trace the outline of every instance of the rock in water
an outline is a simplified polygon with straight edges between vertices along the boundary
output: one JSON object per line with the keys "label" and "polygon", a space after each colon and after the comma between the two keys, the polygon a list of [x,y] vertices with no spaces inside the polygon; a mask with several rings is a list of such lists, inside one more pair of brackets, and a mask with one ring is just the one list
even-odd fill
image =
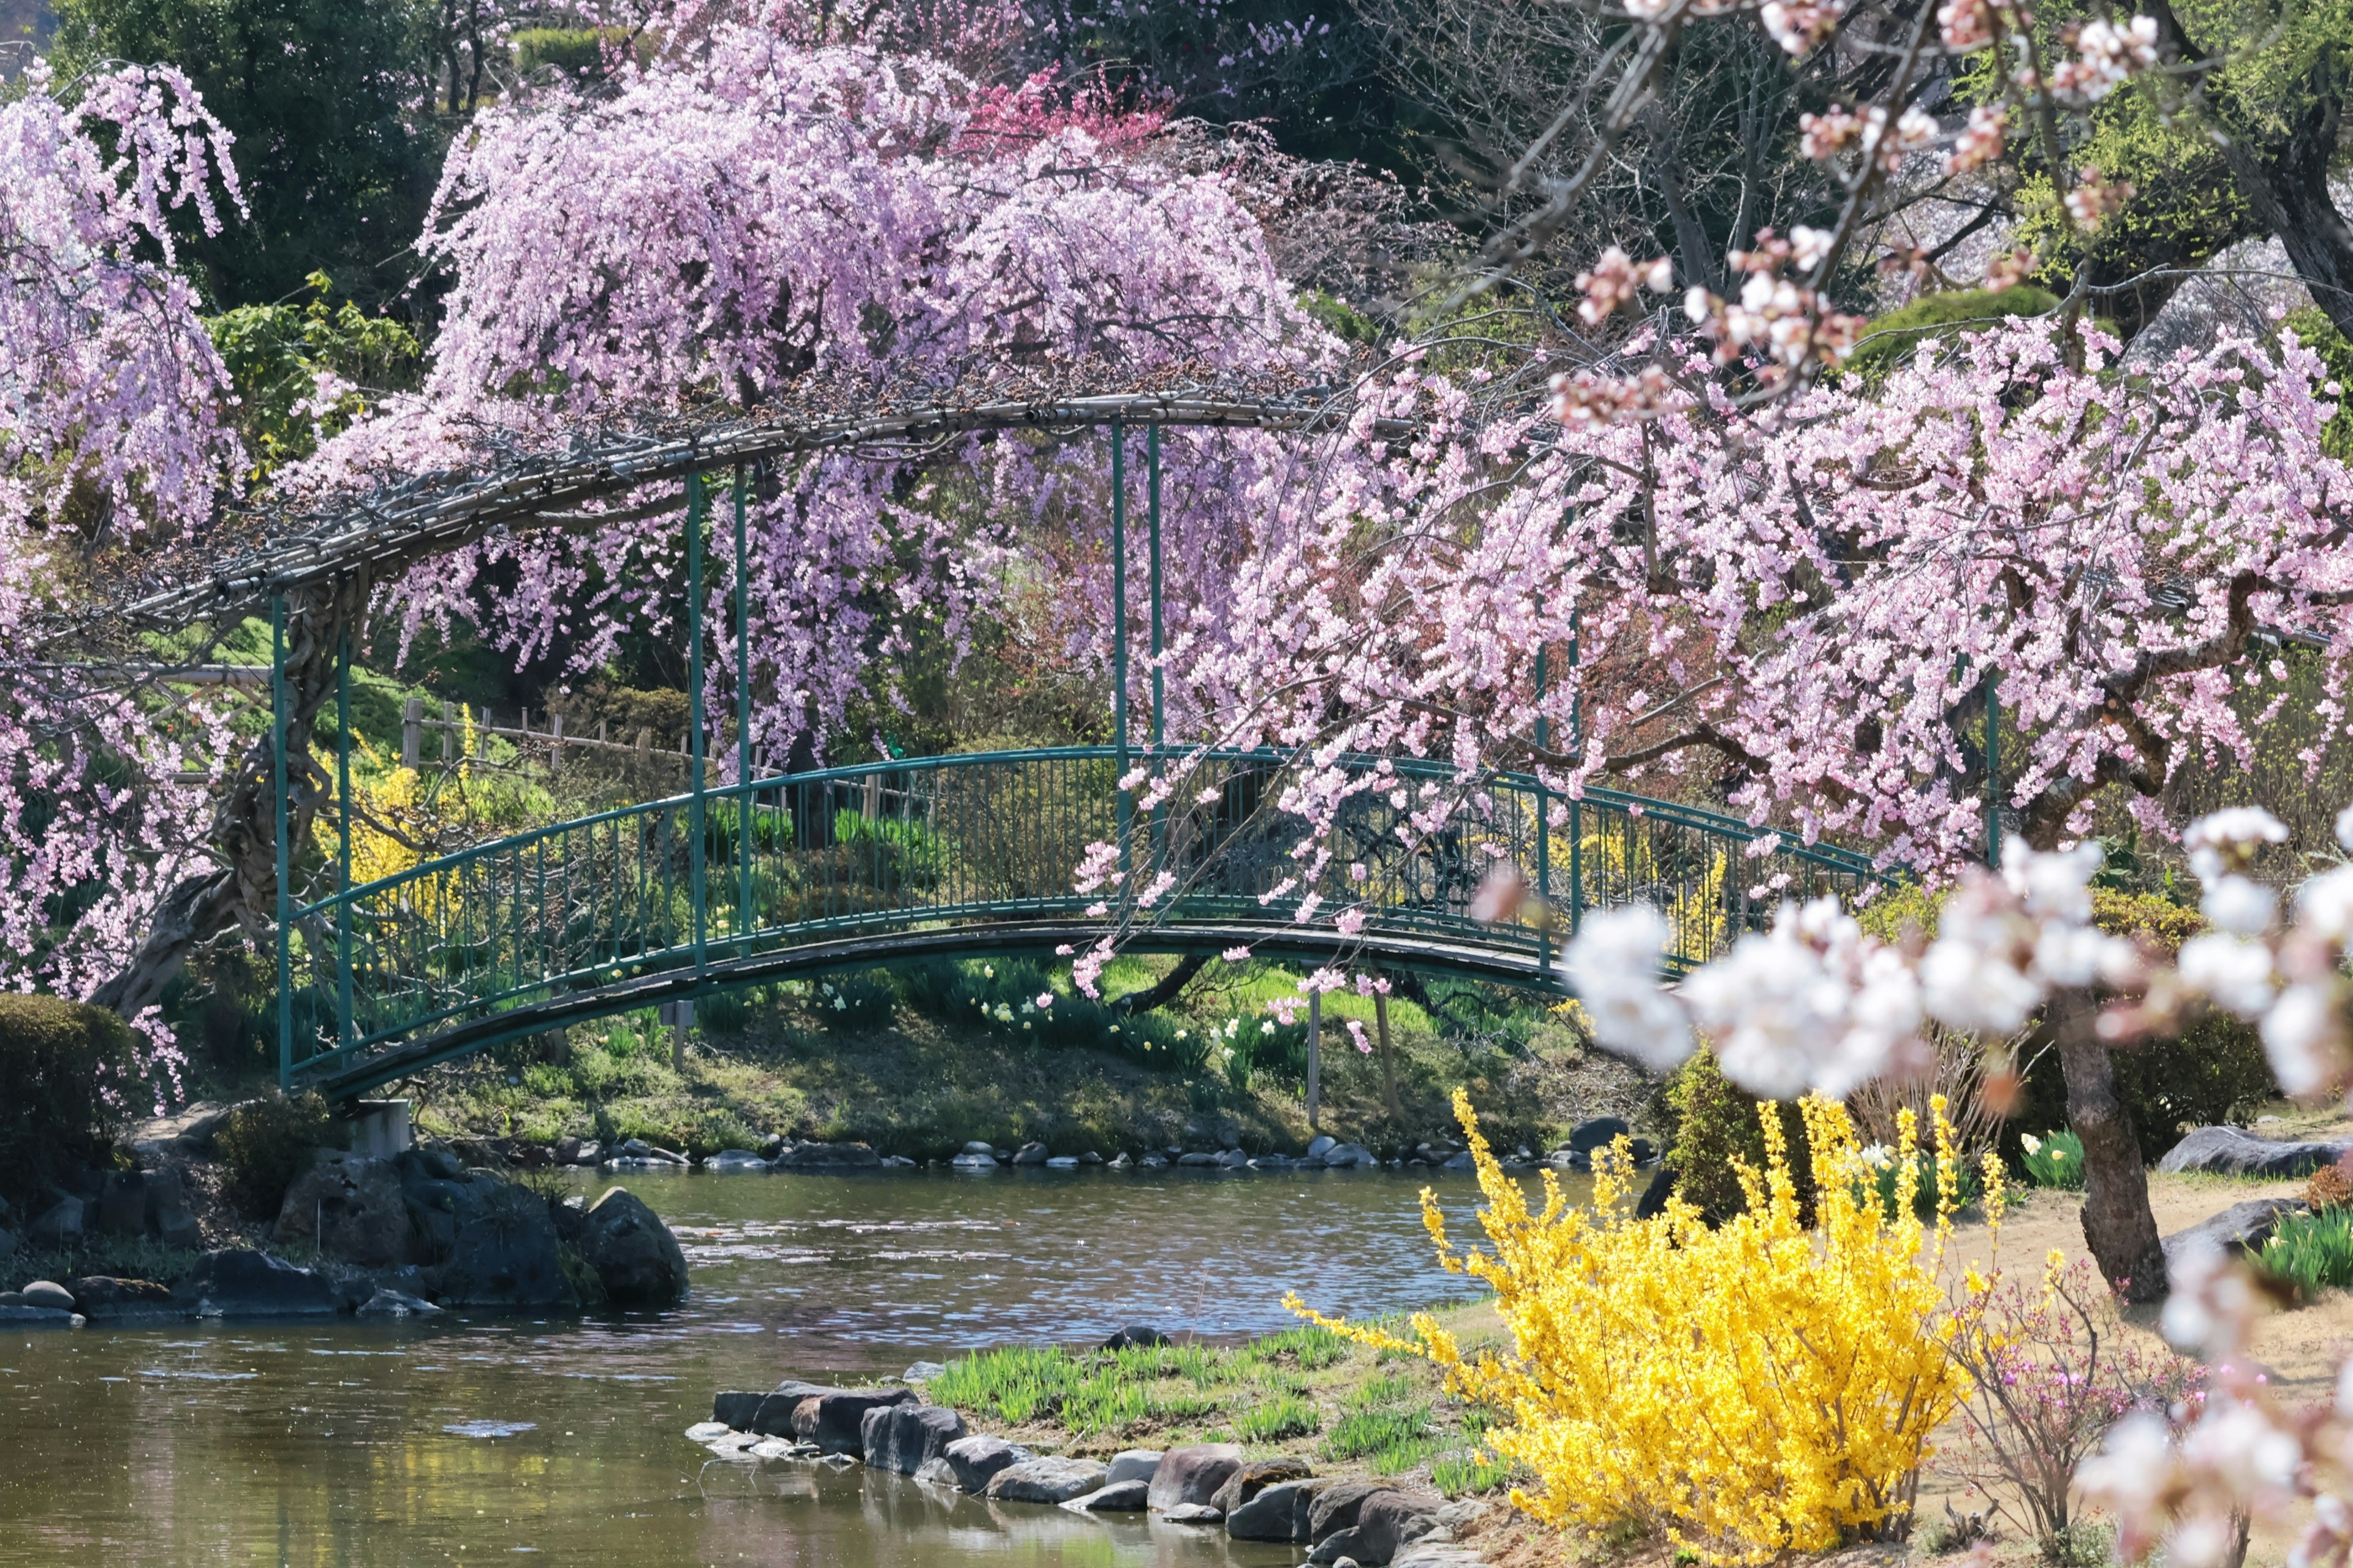
{"label": "rock in water", "polygon": [[1024,1460],[1000,1469],[987,1480],[985,1495],[996,1501],[1059,1504],[1103,1487],[1108,1468],[1099,1461],[1050,1455]]}
{"label": "rock in water", "polygon": [[35,1307],[15,1302],[0,1302],[0,1326],[10,1328],[73,1328],[82,1326],[86,1321],[81,1315],[58,1309]]}
{"label": "rock in water", "polygon": [[1167,1522],[1183,1524],[1213,1525],[1221,1521],[1223,1513],[1213,1505],[1202,1503],[1178,1504],[1164,1511],[1162,1517]]}
{"label": "rock in water", "polygon": [[1353,1143],[1339,1143],[1325,1151],[1322,1157],[1326,1168],[1377,1168],[1380,1163],[1377,1157],[1363,1146]]}
{"label": "rock in water", "polygon": [[438,1314],[443,1310],[435,1304],[416,1296],[387,1288],[379,1288],[357,1310],[357,1317],[365,1320],[401,1320]]}
{"label": "rock in water", "polygon": [[1115,1482],[1108,1481],[1094,1490],[1069,1500],[1060,1505],[1066,1510],[1082,1512],[1140,1512],[1145,1510],[1148,1486],[1140,1479]]}
{"label": "rock in water", "polygon": [[461,1306],[577,1310],[580,1300],[563,1268],[558,1234],[547,1203],[525,1188],[480,1175],[466,1184],[451,1213],[453,1242],[448,1261],[439,1268],[435,1293],[445,1306]]}
{"label": "rock in water", "polygon": [[2353,1144],[2322,1142],[2284,1142],[2260,1138],[2242,1129],[2222,1125],[2196,1128],[2158,1162],[2158,1170],[2168,1173],[2196,1173],[2280,1178],[2301,1177],[2340,1158]]}
{"label": "rock in water", "polygon": [[2272,1235],[2281,1215],[2304,1208],[2302,1199],[2289,1197],[2255,1198],[2233,1205],[2192,1226],[2162,1238],[2162,1247],[2169,1261],[2182,1247],[2208,1243],[2226,1250],[2257,1251]]}
{"label": "rock in water", "polygon": [[941,1456],[947,1445],[968,1436],[964,1420],[956,1411],[944,1406],[901,1404],[870,1408],[862,1418],[862,1443],[864,1462],[871,1468],[913,1476],[927,1462]]}
{"label": "rock in water", "polygon": [[1227,1533],[1237,1539],[1307,1544],[1311,1539],[1313,1504],[1317,1492],[1330,1483],[1317,1478],[1305,1478],[1272,1483],[1258,1490],[1249,1500],[1227,1511]]}
{"label": "rock in water", "polygon": [[779,1171],[804,1172],[831,1172],[880,1168],[881,1159],[871,1146],[863,1142],[822,1143],[810,1142],[794,1145],[779,1155],[773,1167]]}
{"label": "rock in water", "polygon": [[1032,1458],[1029,1449],[993,1436],[974,1435],[951,1443],[941,1452],[953,1475],[953,1483],[965,1492],[983,1492],[997,1473]]}
{"label": "rock in water", "polygon": [[310,1243],[332,1258],[370,1268],[395,1268],[412,1260],[407,1205],[397,1170],[391,1162],[335,1151],[321,1151],[313,1163],[290,1184],[272,1233],[280,1243]]}
{"label": "rock in water", "polygon": [[1106,1481],[1107,1486],[1132,1480],[1151,1481],[1164,1455],[1160,1451],[1138,1449],[1121,1451],[1111,1460]]}
{"label": "rock in water", "polygon": [[854,1391],[830,1390],[805,1396],[794,1408],[791,1435],[798,1441],[816,1445],[823,1455],[863,1456],[865,1418],[870,1411],[884,1406],[913,1403],[916,1397],[910,1389],[898,1389]]}
{"label": "rock in water", "polygon": [[766,1171],[769,1167],[768,1162],[756,1153],[743,1150],[726,1150],[710,1155],[702,1163],[704,1171],[716,1173],[737,1172]]}
{"label": "rock in water", "polygon": [[1310,1141],[1304,1152],[1305,1158],[1322,1160],[1338,1142],[1331,1135],[1320,1134]]}
{"label": "rock in water", "polygon": [[71,1312],[77,1309],[76,1296],[62,1286],[47,1279],[29,1282],[19,1293],[23,1304],[33,1307]]}
{"label": "rock in water", "polygon": [[1150,1489],[1150,1508],[1163,1513],[1182,1505],[1211,1505],[1219,1490],[1243,1461],[1243,1449],[1236,1444],[1205,1444],[1173,1447],[1164,1454],[1155,1472]]}
{"label": "rock in water", "polygon": [[122,1322],[166,1320],[188,1316],[188,1308],[174,1300],[169,1289],[154,1281],[111,1277],[88,1277],[73,1279],[70,1289],[77,1310],[95,1322]]}
{"label": "rock in water", "polygon": [[1018,1166],[1042,1165],[1048,1162],[1049,1154],[1046,1145],[1035,1141],[1023,1144],[1012,1158],[1012,1163]]}
{"label": "rock in water", "polygon": [[626,1307],[658,1307],[672,1305],[685,1295],[688,1286],[688,1266],[675,1236],[650,1208],[622,1186],[608,1189],[587,1212],[577,1246],[615,1304]]}
{"label": "rock in water", "polygon": [[250,1249],[224,1249],[206,1253],[174,1289],[174,1298],[204,1317],[323,1317],[334,1315],[338,1309],[331,1284],[323,1275]]}
{"label": "rock in water", "polygon": [[913,1479],[919,1482],[952,1489],[959,1489],[957,1473],[952,1462],[944,1455],[928,1461],[917,1470]]}
{"label": "rock in water", "polygon": [[1301,1480],[1312,1476],[1311,1467],[1303,1460],[1291,1456],[1246,1461],[1237,1468],[1209,1500],[1229,1517],[1264,1489],[1276,1483]]}
{"label": "rock in water", "polygon": [[950,1163],[953,1170],[994,1173],[998,1168],[997,1160],[990,1154],[966,1152],[956,1155]]}

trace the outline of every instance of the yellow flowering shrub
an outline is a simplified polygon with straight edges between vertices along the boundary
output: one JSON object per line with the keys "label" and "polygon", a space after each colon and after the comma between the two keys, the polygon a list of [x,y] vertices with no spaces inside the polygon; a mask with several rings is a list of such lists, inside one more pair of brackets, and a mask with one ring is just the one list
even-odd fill
{"label": "yellow flowering shrub", "polygon": [[[1818,1196],[1815,1226],[1805,1227],[1778,1117],[1763,1115],[1766,1168],[1740,1167],[1747,1208],[1714,1229],[1679,1198],[1655,1219],[1635,1219],[1630,1150],[1599,1161],[1591,1205],[1571,1206],[1548,1171],[1540,1210],[1493,1160],[1464,1094],[1454,1104],[1472,1147],[1486,1205],[1480,1215],[1493,1250],[1455,1251],[1431,1193],[1423,1192],[1424,1215],[1444,1267],[1487,1281],[1511,1337],[1511,1353],[1469,1355],[1428,1315],[1414,1318],[1414,1342],[1292,1309],[1366,1343],[1423,1355],[1447,1369],[1449,1389],[1499,1414],[1488,1443],[1535,1478],[1513,1500],[1544,1521],[1603,1529],[1631,1522],[1715,1563],[1755,1562],[1904,1531],[1932,1431],[1952,1413],[1966,1384],[1941,1344],[1948,1307],[1938,1274],[1960,1188],[1952,1131],[1936,1101],[1936,1216],[1932,1230],[1905,1202],[1891,1219],[1844,1109],[1811,1099],[1802,1105]],[[1906,1111],[1894,1160],[1913,1170],[1918,1129]],[[1998,1219],[2000,1165],[1988,1163],[1988,1204]]]}

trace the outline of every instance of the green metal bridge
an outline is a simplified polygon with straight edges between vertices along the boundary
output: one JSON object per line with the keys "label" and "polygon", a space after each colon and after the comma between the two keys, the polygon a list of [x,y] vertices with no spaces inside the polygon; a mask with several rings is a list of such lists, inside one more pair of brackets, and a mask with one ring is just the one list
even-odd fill
{"label": "green metal bridge", "polygon": [[[1489,778],[1419,849],[1405,850],[1394,829],[1407,814],[1382,793],[1365,793],[1331,829],[1332,865],[1324,883],[1270,897],[1299,864],[1291,853],[1304,825],[1271,806],[1288,760],[1273,753],[1213,753],[1204,768],[1217,798],[1125,823],[1139,859],[1178,879],[1171,896],[1152,910],[1103,909],[1071,885],[1086,846],[1122,835],[1121,756],[1113,747],[939,756],[816,772],[648,803],[516,835],[337,893],[292,911],[284,996],[301,1025],[286,1031],[286,1082],[343,1098],[491,1044],[597,1016],[761,982],[896,959],[1049,952],[1093,942],[1118,918],[1131,949],[1214,953],[1242,944],[1259,957],[1364,964],[1487,980],[1561,994],[1555,944],[1591,910],[1646,900],[1668,914],[1675,968],[1703,962],[1791,894],[1857,893],[1877,878],[1868,858],[1838,848],[1777,844],[1761,855],[1746,823],[1689,807],[1598,789],[1570,803],[1523,775]],[[1518,868],[1534,893],[1510,922],[1481,921],[1470,912],[1479,886],[1497,863]],[[1294,918],[1308,894],[1368,911],[1357,934]],[[1408,795],[1449,778],[1443,767],[1389,764]],[[1549,808],[1567,804],[1567,826],[1540,827]]]}
{"label": "green metal bridge", "polygon": [[[753,771],[744,460],[717,493],[733,497],[733,781],[708,782],[703,581],[713,486],[690,468],[685,490],[691,742],[686,792],[472,847],[360,885],[353,881],[349,628],[338,644],[335,890],[303,903],[293,893],[285,595],[271,590],[280,1082],[343,1099],[485,1047],[582,1020],[782,978],[893,960],[1080,949],[1113,929],[1129,951],[1211,954],[1243,945],[1256,956],[1480,978],[1562,995],[1556,947],[1591,910],[1646,900],[1668,916],[1674,969],[1702,963],[1789,896],[1858,893],[1879,878],[1869,857],[1828,846],[1801,846],[1720,814],[1598,788],[1570,800],[1524,774],[1460,780],[1441,763],[1363,757],[1347,764],[1371,782],[1329,827],[1321,884],[1297,883],[1304,821],[1278,808],[1292,758],[1269,752],[1196,753],[1163,743],[1160,425],[1142,431],[1147,471],[1150,741],[1130,743],[1126,454],[1134,432],[1114,405],[1100,418],[1111,426],[1113,745],[898,759],[761,779]],[[1073,890],[1073,872],[1090,845],[1107,841],[1134,872],[1107,904]],[[1137,768],[1187,771],[1186,800],[1140,816],[1122,783]],[[1499,865],[1516,868],[1532,894],[1508,921],[1472,914],[1479,887]],[[1366,917],[1355,933],[1301,915],[1310,899]],[[1454,802],[1440,829],[1398,836],[1409,811]],[[1166,872],[1169,896],[1143,909],[1131,890]],[[1085,407],[1028,416],[1058,427],[1097,421]],[[1232,411],[1185,414],[1161,413],[1178,423],[1232,422]]]}

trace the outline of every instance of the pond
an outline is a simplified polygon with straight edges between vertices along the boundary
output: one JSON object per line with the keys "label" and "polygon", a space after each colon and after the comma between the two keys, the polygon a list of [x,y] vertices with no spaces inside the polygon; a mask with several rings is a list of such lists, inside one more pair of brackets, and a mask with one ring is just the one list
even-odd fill
{"label": "pond", "polygon": [[672,1312],[579,1321],[447,1315],[427,1326],[236,1324],[0,1338],[0,1563],[383,1565],[548,1560],[660,1568],[681,1565],[1173,1568],[1293,1563],[1299,1552],[1145,1521],[1106,1523],[1046,1508],[994,1508],[863,1470],[719,1465],[681,1436],[720,1387],[767,1387],[784,1376],[892,1377],[915,1360],[1008,1342],[1088,1343],[1134,1322],[1235,1338],[1288,1326],[1287,1288],[1324,1310],[1375,1315],[1470,1296],[1472,1284],[1435,1267],[1414,1194],[1426,1181],[1465,1228],[1478,1198],[1469,1175],[1365,1171],[1250,1174],[1036,1171],[970,1176],[924,1171],[866,1175],[633,1175],[625,1181],[678,1228],[695,1273],[691,1297]]}

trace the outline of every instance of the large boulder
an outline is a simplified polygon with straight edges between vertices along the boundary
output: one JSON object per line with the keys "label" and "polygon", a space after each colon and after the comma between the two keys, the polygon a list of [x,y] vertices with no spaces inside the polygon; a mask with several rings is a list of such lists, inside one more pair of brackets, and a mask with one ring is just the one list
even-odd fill
{"label": "large boulder", "polygon": [[[1032,1458],[1029,1449],[990,1435],[972,1435],[947,1444],[939,1457],[947,1468],[953,1484],[965,1492],[982,1493],[997,1473]],[[928,1465],[918,1475],[932,1470]]]}
{"label": "large boulder", "polygon": [[188,1251],[200,1250],[203,1245],[202,1229],[188,1204],[185,1185],[177,1169],[166,1167],[143,1173],[147,1234],[167,1247]]}
{"label": "large boulder", "polygon": [[1314,1473],[1305,1460],[1293,1456],[1245,1461],[1235,1468],[1209,1501],[1229,1516],[1271,1484],[1306,1479]]}
{"label": "large boulder", "polygon": [[133,1124],[124,1135],[123,1142],[136,1156],[153,1161],[172,1154],[205,1154],[212,1151],[215,1136],[235,1108],[220,1101],[197,1101],[174,1115],[147,1120]]}
{"label": "large boulder", "polygon": [[880,1168],[881,1157],[865,1142],[810,1142],[796,1144],[785,1150],[774,1163],[774,1170],[791,1172],[840,1172]]}
{"label": "large boulder", "polygon": [[2294,1178],[2305,1176],[2322,1165],[2335,1163],[2353,1147],[2353,1143],[2321,1142],[2274,1142],[2232,1126],[2207,1126],[2193,1130],[2158,1161],[2158,1170],[2168,1173],[2200,1173],[2247,1177]]}
{"label": "large boulder", "polygon": [[1021,1461],[998,1470],[987,1483],[986,1495],[995,1501],[1059,1504],[1103,1488],[1108,1468],[1101,1461],[1061,1456],[1046,1456]]}
{"label": "large boulder", "polygon": [[1164,1455],[1158,1450],[1131,1449],[1117,1453],[1111,1461],[1106,1484],[1118,1484],[1132,1480],[1151,1481]]}
{"label": "large boulder", "polygon": [[278,1242],[311,1245],[329,1257],[366,1268],[390,1268],[413,1261],[408,1208],[399,1173],[391,1162],[329,1149],[319,1152],[312,1164],[290,1185],[273,1233]]}
{"label": "large boulder", "polygon": [[1276,1482],[1257,1490],[1248,1500],[1227,1511],[1227,1532],[1235,1539],[1306,1544],[1312,1540],[1312,1511],[1316,1494],[1331,1483],[1318,1478],[1303,1478]]}
{"label": "large boulder", "polygon": [[956,1411],[944,1406],[907,1404],[871,1407],[862,1417],[862,1443],[864,1462],[871,1468],[913,1476],[929,1460],[940,1457],[947,1445],[967,1436],[965,1421]]}
{"label": "large boulder", "polygon": [[722,1394],[714,1398],[714,1417],[734,1429],[765,1436],[789,1438],[794,1436],[793,1415],[799,1404],[810,1395],[843,1392],[830,1386],[788,1378],[765,1394]]}
{"label": "large boulder", "polygon": [[78,1246],[86,1233],[86,1205],[80,1197],[68,1195],[61,1197],[32,1221],[26,1231],[27,1237],[37,1247],[58,1248]]}
{"label": "large boulder", "polygon": [[1402,1547],[1436,1529],[1436,1515],[1444,1500],[1433,1493],[1401,1489],[1384,1489],[1366,1498],[1361,1504],[1356,1525],[1354,1548],[1347,1553],[1367,1568],[1389,1563]]}
{"label": "large boulder", "polygon": [[577,1310],[579,1296],[564,1269],[559,1235],[546,1202],[528,1189],[487,1176],[477,1176],[465,1184],[451,1210],[452,1243],[447,1260],[436,1269],[434,1294],[443,1306]]}
{"label": "large boulder", "polygon": [[174,1300],[202,1317],[324,1318],[337,1313],[337,1300],[330,1280],[321,1272],[299,1268],[269,1255],[248,1249],[222,1249],[206,1253],[174,1289]]}
{"label": "large boulder", "polygon": [[1140,1479],[1107,1481],[1094,1490],[1064,1501],[1060,1506],[1068,1510],[1091,1513],[1134,1512],[1145,1511],[1147,1503],[1148,1483]]}
{"label": "large boulder", "polygon": [[1212,1505],[1219,1489],[1243,1462],[1243,1449],[1236,1444],[1206,1444],[1176,1447],[1165,1452],[1155,1472],[1150,1489],[1149,1506],[1154,1511],[1164,1512],[1182,1505]]}
{"label": "large boulder", "polygon": [[1363,1502],[1377,1492],[1387,1489],[1380,1483],[1360,1480],[1343,1480],[1334,1482],[1317,1492],[1311,1507],[1311,1540],[1319,1543],[1338,1531],[1355,1526]]}
{"label": "large boulder", "polygon": [[2270,1197],[2248,1200],[2233,1205],[2196,1225],[2162,1238],[2162,1247],[2169,1263],[2181,1249],[2211,1246],[2228,1251],[2255,1252],[2270,1238],[2281,1215],[2304,1208],[2302,1199],[2292,1197]]}
{"label": "large boulder", "polygon": [[578,1249],[597,1276],[612,1303],[626,1307],[656,1307],[672,1305],[686,1294],[689,1270],[681,1248],[673,1233],[648,1205],[622,1187],[615,1186],[603,1194],[588,1210],[576,1239]]}
{"label": "large boulder", "polygon": [[1325,1151],[1322,1158],[1325,1167],[1334,1169],[1355,1168],[1377,1168],[1380,1163],[1378,1157],[1359,1144],[1351,1142],[1336,1144]]}
{"label": "large boulder", "polygon": [[1023,1144],[1012,1156],[1011,1163],[1018,1166],[1044,1165],[1050,1156],[1047,1146],[1042,1142],[1032,1141]]}
{"label": "large boulder", "polygon": [[799,1442],[817,1445],[821,1454],[860,1457],[864,1449],[864,1419],[869,1411],[881,1407],[913,1403],[917,1398],[910,1389],[900,1388],[882,1390],[830,1390],[804,1396],[794,1407],[791,1436]]}
{"label": "large boulder", "polygon": [[37,1308],[70,1311],[78,1310],[79,1304],[76,1294],[66,1287],[47,1279],[37,1279],[28,1283],[17,1293],[23,1304]]}
{"label": "large boulder", "polygon": [[76,1278],[69,1286],[77,1309],[93,1322],[131,1322],[166,1321],[188,1316],[191,1309],[164,1286],[151,1280],[99,1276]]}

